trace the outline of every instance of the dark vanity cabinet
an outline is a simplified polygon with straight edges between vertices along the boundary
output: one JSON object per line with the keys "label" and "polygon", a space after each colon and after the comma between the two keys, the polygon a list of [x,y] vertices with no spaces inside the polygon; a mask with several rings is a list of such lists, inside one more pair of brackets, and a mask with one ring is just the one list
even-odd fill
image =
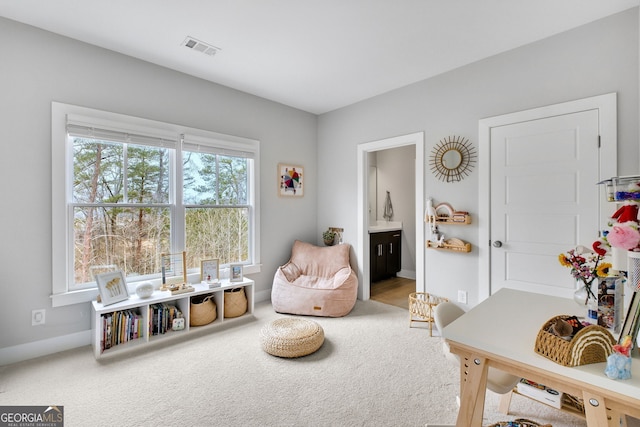
{"label": "dark vanity cabinet", "polygon": [[374,233],[370,233],[370,281],[373,282],[394,276],[401,270],[401,230],[382,232]]}

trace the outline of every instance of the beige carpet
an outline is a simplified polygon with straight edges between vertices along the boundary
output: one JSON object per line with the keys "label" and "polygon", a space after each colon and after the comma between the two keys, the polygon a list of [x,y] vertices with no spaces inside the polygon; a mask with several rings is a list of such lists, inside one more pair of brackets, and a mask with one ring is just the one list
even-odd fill
{"label": "beige carpet", "polygon": [[[333,426],[423,426],[427,424],[454,424],[457,412],[455,397],[458,393],[458,370],[445,361],[439,337],[429,338],[426,328],[408,328],[408,314],[406,310],[372,301],[358,302],[353,312],[344,318],[314,318],[325,330],[326,340],[318,352],[300,359],[282,359],[271,356],[262,351],[259,344],[259,331],[266,322],[284,315],[274,313],[269,303],[257,303],[254,317],[211,333],[129,354],[106,362],[98,362],[93,358],[90,347],[86,347],[0,368],[0,405],[64,405],[65,426]],[[585,426],[583,420],[518,396],[513,397],[510,416],[497,413],[498,397],[488,392],[484,424],[521,417],[549,423],[556,427]]]}

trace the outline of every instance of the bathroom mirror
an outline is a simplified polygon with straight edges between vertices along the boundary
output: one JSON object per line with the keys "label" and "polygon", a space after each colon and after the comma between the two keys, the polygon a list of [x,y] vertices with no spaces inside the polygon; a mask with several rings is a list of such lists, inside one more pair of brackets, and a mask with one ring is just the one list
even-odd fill
{"label": "bathroom mirror", "polygon": [[456,182],[460,181],[469,174],[476,160],[477,155],[475,149],[468,139],[458,136],[450,136],[440,141],[434,148],[431,155],[430,162],[431,169],[435,176],[439,179],[446,182]]}

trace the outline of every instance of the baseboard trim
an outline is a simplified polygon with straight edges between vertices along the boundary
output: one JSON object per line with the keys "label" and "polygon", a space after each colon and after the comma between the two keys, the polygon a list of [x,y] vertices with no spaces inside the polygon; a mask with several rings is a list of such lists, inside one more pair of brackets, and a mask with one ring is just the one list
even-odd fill
{"label": "baseboard trim", "polygon": [[[87,330],[71,334],[47,339],[18,345],[0,349],[0,366],[3,366],[52,354],[91,344],[91,330]],[[270,301],[271,289],[254,293],[254,302]]]}
{"label": "baseboard trim", "polygon": [[406,270],[403,269],[396,274],[396,276],[408,279],[415,280],[416,280],[416,271]]}
{"label": "baseboard trim", "polygon": [[270,301],[271,297],[271,288],[269,288],[269,289],[257,292],[254,292],[254,302]]}
{"label": "baseboard trim", "polygon": [[83,346],[91,344],[91,330],[87,330],[71,334],[47,339],[0,349],[0,366],[6,365],[23,361]]}

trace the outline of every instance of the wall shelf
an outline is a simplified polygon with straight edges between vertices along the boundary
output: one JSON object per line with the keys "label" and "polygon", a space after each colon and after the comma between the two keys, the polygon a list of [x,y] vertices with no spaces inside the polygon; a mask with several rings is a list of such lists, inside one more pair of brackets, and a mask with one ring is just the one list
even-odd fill
{"label": "wall shelf", "polygon": [[445,240],[440,244],[439,242],[427,240],[427,248],[446,251],[465,253],[471,252],[471,244],[455,238]]}
{"label": "wall shelf", "polygon": [[[467,225],[471,224],[471,217],[468,212],[456,211],[449,203],[440,203],[432,210],[428,210],[425,216],[425,222],[429,223],[431,228],[431,237],[439,238],[440,234],[438,232],[437,225]],[[471,244],[456,238],[453,238],[442,241],[441,240],[435,241],[427,240],[426,247],[432,249],[466,253],[471,252]]]}
{"label": "wall shelf", "polygon": [[450,225],[466,225],[471,224],[471,216],[466,212],[453,212],[452,216],[435,216],[435,222],[438,223]]}

